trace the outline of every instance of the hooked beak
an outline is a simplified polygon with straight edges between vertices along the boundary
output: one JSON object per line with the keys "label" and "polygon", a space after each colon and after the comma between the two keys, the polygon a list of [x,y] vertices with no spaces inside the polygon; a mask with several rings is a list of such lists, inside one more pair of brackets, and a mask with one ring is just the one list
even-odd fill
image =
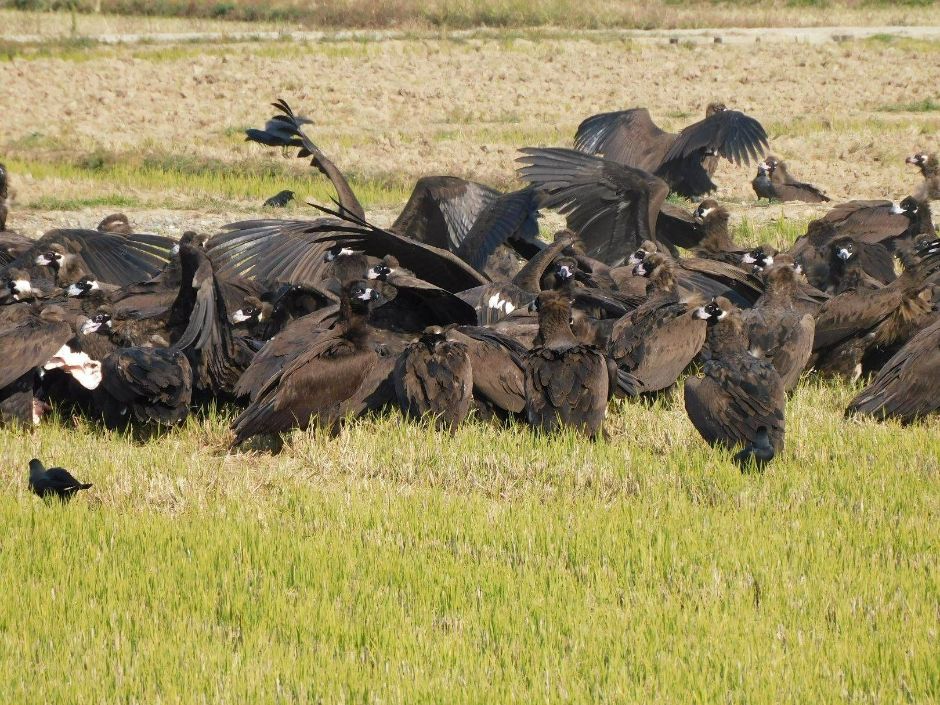
{"label": "hooked beak", "polygon": [[36,264],[42,266],[48,266],[53,262],[44,255],[38,255],[35,260]]}
{"label": "hooked beak", "polygon": [[365,301],[373,301],[376,297],[376,293],[374,289],[370,288],[366,288],[362,293],[356,296],[356,298]]}
{"label": "hooked beak", "polygon": [[694,313],[694,317],[698,319],[705,320],[709,319],[709,315],[705,308],[706,307],[698,307]]}
{"label": "hooked beak", "polygon": [[846,261],[852,257],[852,253],[848,249],[844,248],[840,248],[837,252],[837,256],[844,261]]}
{"label": "hooked beak", "polygon": [[81,296],[84,290],[76,284],[71,284],[66,290],[67,296],[76,297]]}
{"label": "hooked beak", "polygon": [[252,317],[244,313],[243,309],[237,309],[231,316],[231,322],[234,324],[238,324],[247,321]]}
{"label": "hooked beak", "polygon": [[905,212],[904,208],[898,203],[893,203],[891,209],[891,214],[904,214]]}
{"label": "hooked beak", "polygon": [[573,276],[573,272],[571,270],[568,266],[561,266],[558,270],[558,274],[561,278],[565,279],[569,279]]}
{"label": "hooked beak", "polygon": [[647,271],[642,262],[640,262],[634,267],[633,271],[633,275],[635,276],[646,277]]}

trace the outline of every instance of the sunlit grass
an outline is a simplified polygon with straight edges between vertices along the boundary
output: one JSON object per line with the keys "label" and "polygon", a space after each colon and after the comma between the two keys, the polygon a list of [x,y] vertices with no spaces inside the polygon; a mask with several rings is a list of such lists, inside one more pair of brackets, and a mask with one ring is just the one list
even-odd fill
{"label": "sunlit grass", "polygon": [[[522,426],[500,429],[472,421],[451,437],[393,415],[353,423],[336,439],[317,433],[294,433],[282,455],[226,454],[228,414],[211,413],[146,443],[65,418],[33,432],[0,430],[0,514],[7,529],[0,538],[0,690],[13,702],[215,701],[266,702],[504,702],[508,701],[755,702],[928,702],[940,697],[938,663],[940,449],[938,420],[909,428],[841,418],[852,389],[810,381],[798,389],[788,408],[787,449],[763,475],[744,475],[697,437],[675,396],[649,407],[620,402],[611,407],[611,442],[589,443],[569,435],[541,439]],[[45,505],[25,491],[25,462],[34,455],[65,465],[96,486],[67,506]]]}
{"label": "sunlit grass", "polygon": [[[215,207],[230,203],[259,203],[283,189],[294,190],[299,199],[327,203],[336,195],[330,183],[312,171],[279,166],[276,162],[247,161],[230,163],[189,157],[183,154],[157,153],[136,158],[123,155],[92,153],[69,161],[49,160],[7,159],[7,167],[30,178],[67,181],[74,190],[84,183],[95,189],[105,188],[106,193],[93,196],[46,196],[27,203],[27,207],[48,210],[68,209],[76,205],[151,206],[193,208],[206,205]],[[361,178],[352,173],[349,178],[355,191],[364,204],[379,207],[403,203],[414,183],[388,175],[375,175]],[[142,195],[128,196],[126,189],[137,191]],[[115,190],[113,184],[122,184],[122,191]]]}

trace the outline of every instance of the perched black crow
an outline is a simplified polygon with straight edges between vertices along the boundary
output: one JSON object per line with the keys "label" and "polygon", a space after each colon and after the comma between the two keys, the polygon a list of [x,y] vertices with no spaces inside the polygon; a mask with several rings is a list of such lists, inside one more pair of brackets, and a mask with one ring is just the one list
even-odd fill
{"label": "perched black crow", "polygon": [[60,467],[45,468],[42,462],[34,458],[29,463],[29,484],[31,491],[42,498],[53,495],[57,496],[64,501],[68,501],[77,491],[92,488],[92,483],[81,483],[68,471]]}
{"label": "perched black crow", "polygon": [[295,193],[290,190],[283,190],[275,195],[267,199],[263,204],[264,207],[273,207],[282,208],[287,206],[287,204],[295,198]]}

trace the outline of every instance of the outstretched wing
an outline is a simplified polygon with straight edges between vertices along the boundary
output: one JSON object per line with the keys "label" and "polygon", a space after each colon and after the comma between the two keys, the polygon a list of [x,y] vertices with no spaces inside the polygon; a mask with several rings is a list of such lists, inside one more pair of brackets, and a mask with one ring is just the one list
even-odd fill
{"label": "outstretched wing", "polygon": [[567,216],[568,227],[578,233],[586,246],[588,255],[611,265],[619,264],[645,240],[654,240],[656,218],[670,188],[666,183],[649,173],[577,151],[558,148],[525,148],[517,161],[524,165],[519,170],[520,176],[541,190],[545,195],[543,206],[557,209]]}
{"label": "outstretched wing", "polygon": [[653,122],[647,109],[643,108],[597,114],[586,119],[579,125],[575,138],[575,147],[582,152],[603,156],[607,159],[629,166],[651,172],[657,170],[678,135],[663,131]]}
{"label": "outstretched wing", "polygon": [[279,99],[272,105],[280,112],[267,121],[264,130],[252,129],[246,130],[246,141],[252,141],[269,146],[299,148],[297,158],[311,157],[311,164],[330,179],[337,191],[340,203],[346,208],[360,217],[364,217],[364,211],[343,174],[336,166],[305,133],[302,126],[311,123],[309,119],[296,115],[284,99]]}
{"label": "outstretched wing", "polygon": [[504,244],[511,238],[517,238],[529,241],[536,239],[538,234],[537,222],[539,202],[539,193],[532,187],[497,197],[480,215],[454,253],[477,270],[483,272],[488,260],[498,246]]}
{"label": "outstretched wing", "polygon": [[684,159],[692,155],[706,151],[713,152],[736,164],[748,164],[751,159],[757,159],[768,146],[766,131],[757,120],[739,111],[724,110],[715,113],[687,127],[681,131],[664,158],[664,162]]}
{"label": "outstretched wing", "polygon": [[325,226],[323,240],[377,257],[394,256],[402,266],[412,271],[419,278],[450,292],[458,292],[487,283],[489,279],[449,251],[419,242],[378,227],[344,210],[336,211],[311,203],[317,209],[346,221],[340,227]]}
{"label": "outstretched wing", "polygon": [[482,184],[452,176],[427,176],[418,180],[407,203],[391,227],[391,231],[429,245],[452,251],[457,250],[482,212],[501,195],[498,191]]}

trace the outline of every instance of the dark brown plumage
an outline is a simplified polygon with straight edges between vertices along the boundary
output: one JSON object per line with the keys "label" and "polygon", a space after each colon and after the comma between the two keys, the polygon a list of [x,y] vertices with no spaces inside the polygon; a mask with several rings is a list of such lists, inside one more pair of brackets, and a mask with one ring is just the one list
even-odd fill
{"label": "dark brown plumage", "polygon": [[59,306],[47,306],[41,309],[37,306],[21,304],[0,307],[0,349],[3,353],[0,369],[0,421],[14,421],[29,426],[39,422],[33,392],[39,381],[36,370],[41,368],[54,357],[73,336],[74,332],[66,320],[65,312]]}
{"label": "dark brown plumage", "polygon": [[936,154],[921,152],[912,155],[907,158],[905,163],[917,166],[924,177],[924,181],[915,193],[915,197],[921,201],[935,200],[940,199],[940,164]]}
{"label": "dark brown plumage", "polygon": [[686,379],[684,394],[686,411],[694,426],[708,443],[730,449],[741,448],[734,459],[743,469],[754,463],[759,469],[783,449],[785,428],[784,419],[786,396],[782,380],[770,361],[750,354],[743,320],[728,300],[720,298],[699,310],[699,316],[708,322],[708,343],[712,356],[703,366],[703,376]]}
{"label": "dark brown plumage", "polygon": [[22,269],[37,277],[53,275],[59,287],[72,284],[84,276],[90,276],[101,282],[123,286],[143,281],[157,274],[169,259],[171,250],[176,243],[171,239],[156,235],[136,234],[128,236],[94,230],[58,229],[47,232],[28,249],[0,270],[0,278],[8,268]]}
{"label": "dark brown plumage", "polygon": [[182,352],[161,348],[120,348],[102,360],[102,383],[96,391],[96,403],[103,412],[105,424],[111,428],[120,428],[135,420],[143,423],[152,422],[164,425],[180,424],[187,417],[192,395],[192,371],[188,360]]}
{"label": "dark brown plumage", "polygon": [[919,332],[894,355],[877,374],[869,386],[862,390],[849,404],[846,414],[855,413],[869,415],[879,418],[896,418],[906,424],[940,410],[940,319],[930,326]]}
{"label": "dark brown plumage", "polygon": [[[735,265],[713,259],[698,257],[675,258],[672,273],[678,284],[680,296],[687,297],[695,292],[707,299],[724,296],[740,307],[750,307],[763,292],[763,283],[757,276]],[[628,263],[633,267],[642,262],[648,254],[658,251],[655,243],[647,241],[641,244],[640,248],[631,254]],[[662,250],[658,250],[663,254],[669,254]]]}
{"label": "dark brown plumage", "polygon": [[570,427],[593,438],[602,434],[607,404],[616,384],[616,364],[609,360],[596,348],[579,343],[571,329],[571,304],[564,292],[542,292],[537,300],[541,344],[532,349],[526,358],[525,381],[527,416],[530,424],[540,431],[552,432],[562,427]]}
{"label": "dark brown plumage", "polygon": [[365,281],[355,281],[346,286],[341,301],[341,318],[335,328],[313,341],[279,373],[268,379],[250,405],[233,423],[235,433],[234,446],[253,436],[266,433],[280,433],[293,428],[305,429],[312,423],[336,431],[340,421],[347,415],[355,416],[389,402],[395,393],[390,379],[395,358],[382,356],[369,341],[370,331],[366,321],[369,303],[374,300],[375,293]]}
{"label": "dark brown plumage", "polygon": [[517,161],[523,165],[519,170],[520,176],[545,194],[543,207],[556,208],[567,217],[567,226],[578,235],[585,246],[586,254],[611,266],[622,264],[643,240],[655,240],[657,218],[669,190],[667,184],[650,173],[615,162],[572,150],[553,148],[525,148]]}
{"label": "dark brown plumage", "polygon": [[819,188],[810,184],[798,181],[789,174],[785,163],[774,156],[767,156],[762,162],[758,163],[758,174],[752,182],[752,186],[758,197],[782,201],[800,201],[812,203],[831,201]]}
{"label": "dark brown plumage", "polygon": [[785,390],[789,391],[795,387],[812,353],[815,324],[814,317],[795,302],[800,295],[799,276],[792,263],[782,256],[764,272],[765,292],[752,308],[743,312],[750,350],[754,355],[762,355],[769,359],[780,376]]}
{"label": "dark brown plumage", "polygon": [[706,323],[694,315],[700,304],[697,297],[690,300],[680,298],[674,274],[674,262],[667,256],[653,252],[637,267],[651,282],[651,295],[648,301],[616,322],[611,332],[607,353],[618,365],[620,386],[629,396],[658,392],[671,387],[700,351],[706,337]]}
{"label": "dark brown plumage", "polygon": [[[884,282],[866,273],[863,262],[883,253],[871,253],[869,248],[882,248],[877,244],[871,245],[856,242],[852,237],[841,237],[833,240],[829,245],[830,253],[829,275],[826,288],[826,292],[832,295],[838,295],[847,291],[858,290],[873,290],[883,288]],[[891,255],[884,253],[882,257]]]}
{"label": "dark brown plumage", "polygon": [[449,339],[447,334],[441,327],[433,326],[425,330],[416,342],[408,346],[397,361],[393,376],[398,401],[403,411],[413,418],[421,418],[429,414],[435,416],[438,428],[454,432],[459,424],[467,418],[473,397],[473,374],[467,347],[461,343]]}
{"label": "dark brown plumage", "polygon": [[767,135],[760,123],[741,112],[726,109],[725,104],[713,103],[707,107],[704,119],[685,128],[677,134],[665,132],[655,125],[646,109],[640,108],[595,115],[588,118],[579,125],[575,139],[576,148],[587,153],[603,155],[607,159],[654,174],[665,180],[672,191],[691,199],[697,198],[717,188],[711,180],[719,155],[736,164],[747,164],[751,158],[756,159],[767,145]]}
{"label": "dark brown plumage", "polygon": [[[820,291],[830,290],[834,288],[833,274],[830,268],[833,254],[831,246],[833,241],[845,237],[851,238],[855,243],[863,245],[857,248],[858,262],[864,272],[885,284],[895,279],[893,255],[883,244],[852,233],[841,234],[841,229],[833,222],[824,218],[809,222],[806,234],[798,239],[787,253],[802,267],[809,282]],[[905,224],[911,222],[905,219]]]}
{"label": "dark brown plumage", "polygon": [[190,244],[182,244],[179,249],[182,277],[179,292],[169,312],[168,326],[173,337],[171,350],[184,352],[192,367],[193,385],[196,389],[222,396],[234,387],[239,377],[250,364],[253,353],[240,338],[234,335],[223,289],[225,283],[216,276],[211,260],[200,247]]}
{"label": "dark brown plumage", "polygon": [[501,417],[521,413],[525,407],[524,359],[527,350],[514,340],[488,328],[472,326],[462,326],[448,330],[448,338],[466,346],[472,369],[473,393],[478,411],[486,413],[495,413]]}
{"label": "dark brown plumage", "polygon": [[878,290],[850,290],[827,301],[817,315],[814,342],[815,369],[827,374],[843,376],[853,380],[866,373],[878,370],[894,353],[920,330],[931,323],[936,315],[933,310],[934,287],[925,281],[926,272],[913,265],[893,282]]}
{"label": "dark brown plumage", "polygon": [[122,213],[117,213],[106,216],[95,228],[100,232],[105,232],[123,235],[131,235],[135,232],[131,226],[127,215]]}
{"label": "dark brown plumage", "polygon": [[702,229],[703,235],[697,246],[693,250],[694,255],[701,258],[714,260],[740,267],[743,258],[747,251],[736,244],[731,237],[729,230],[730,213],[714,199],[706,199],[700,203],[694,212],[695,219]]}

